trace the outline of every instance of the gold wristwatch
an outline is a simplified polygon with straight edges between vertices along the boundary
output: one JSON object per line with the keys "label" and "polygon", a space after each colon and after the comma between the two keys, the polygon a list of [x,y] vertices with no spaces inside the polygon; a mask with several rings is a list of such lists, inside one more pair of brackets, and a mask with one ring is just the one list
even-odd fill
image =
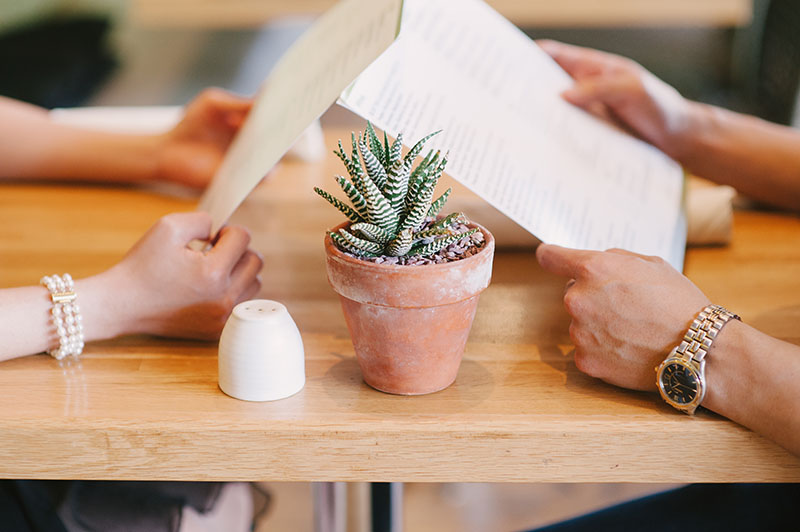
{"label": "gold wristwatch", "polygon": [[670,405],[692,416],[706,395],[705,369],[705,358],[714,340],[724,325],[731,319],[741,320],[738,316],[718,305],[709,305],[703,309],[692,322],[681,343],[671,350],[668,356],[655,370],[657,374],[657,386],[662,398]]}

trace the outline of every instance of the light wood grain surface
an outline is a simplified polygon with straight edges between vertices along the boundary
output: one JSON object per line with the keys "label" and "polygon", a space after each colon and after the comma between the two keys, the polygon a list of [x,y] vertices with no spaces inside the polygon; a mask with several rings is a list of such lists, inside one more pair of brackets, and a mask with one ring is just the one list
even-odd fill
{"label": "light wood grain surface", "polygon": [[[752,16],[752,0],[673,0],[666,2],[659,0],[564,0],[557,2],[550,0],[488,0],[489,4],[517,25],[546,27],[637,26],[736,26],[749,24]],[[206,27],[255,27],[281,15],[317,15],[334,4],[336,0],[131,0],[130,13],[136,23],[149,26]]]}
{"label": "light wood grain surface", "polygon": [[[263,297],[285,302],[303,334],[306,352],[307,385],[299,395],[273,403],[245,403],[224,395],[217,387],[216,344],[134,336],[88,345],[79,363],[63,367],[45,354],[0,363],[0,478],[409,481],[619,481],[650,482],[727,481],[800,481],[800,460],[752,432],[705,411],[692,419],[671,409],[653,394],[621,390],[580,374],[572,363],[567,317],[560,303],[564,281],[541,272],[531,250],[498,250],[492,284],[483,294],[457,382],[445,391],[422,397],[397,397],[374,391],[362,382],[337,298],[326,282],[322,244],[324,230],[339,222],[339,215],[311,191],[320,182],[332,190],[339,163],[332,155],[319,164],[285,163],[249,197],[233,218],[253,231],[253,246],[265,256]],[[80,278],[112,266],[160,214],[193,208],[196,201],[138,188],[4,184],[0,186],[0,287],[35,284],[43,274],[67,271]],[[800,344],[800,219],[772,212],[737,212],[732,246],[689,250],[686,272],[715,301],[736,311],[749,323],[783,339]],[[345,131],[328,134],[328,145]]]}

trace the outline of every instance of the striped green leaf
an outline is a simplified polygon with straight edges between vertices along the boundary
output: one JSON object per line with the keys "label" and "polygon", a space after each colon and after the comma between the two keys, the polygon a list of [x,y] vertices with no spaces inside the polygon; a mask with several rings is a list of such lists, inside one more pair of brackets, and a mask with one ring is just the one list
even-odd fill
{"label": "striped green leaf", "polygon": [[413,247],[409,250],[408,255],[418,255],[425,257],[432,255],[463,238],[472,235],[479,230],[476,228],[465,232],[441,238],[427,245],[418,245]]}
{"label": "striped green leaf", "polygon": [[349,219],[354,222],[360,222],[364,221],[360,215],[351,207],[327,192],[317,187],[314,187],[314,191],[325,199],[341,212]]}
{"label": "striped green leaf", "polygon": [[[430,208],[430,202],[432,198],[433,192],[439,180],[448,161],[447,155],[444,155],[435,167],[432,163],[425,172],[419,177],[417,186],[418,190],[413,197],[410,190],[406,197],[406,210],[409,212],[419,207],[420,201],[429,202],[428,208]],[[423,219],[427,214],[427,210],[423,215]],[[428,195],[429,191],[430,197]]]}
{"label": "striped green leaf", "polygon": [[365,177],[362,182],[364,188],[363,193],[367,206],[368,217],[366,221],[375,224],[388,231],[394,233],[399,225],[399,216],[391,207],[390,203],[377,187],[371,179]]}
{"label": "striped green leaf", "polygon": [[430,152],[423,162],[413,171],[409,179],[408,190],[405,197],[405,210],[409,212],[422,186],[427,179],[430,173],[434,170],[439,161],[440,152]]}
{"label": "striped green leaf", "polygon": [[384,194],[390,202],[393,210],[399,214],[403,209],[408,188],[410,168],[401,165],[400,171],[393,174],[390,171],[384,191]]}
{"label": "striped green leaf", "polygon": [[350,233],[344,229],[340,229],[338,234],[348,242],[352,246],[359,250],[363,254],[380,255],[383,251],[383,246],[375,242],[360,238]]}
{"label": "striped green leaf", "polygon": [[402,141],[403,135],[399,132],[395,140],[392,144],[389,152],[386,166],[390,168],[395,165],[399,161],[401,161],[402,149]]}
{"label": "striped green leaf", "polygon": [[413,164],[413,163],[421,152],[423,148],[425,143],[431,138],[441,132],[443,130],[439,130],[429,134],[418,141],[409,151],[404,158],[404,163],[410,168]]}
{"label": "striped green leaf", "polygon": [[436,217],[441,210],[445,204],[452,190],[451,188],[448,188],[440,197],[433,201],[429,210],[426,217]]}
{"label": "striped green leaf", "polygon": [[419,192],[415,201],[401,225],[400,230],[410,229],[411,230],[417,230],[424,223],[427,213],[430,208],[434,189],[432,182],[428,181],[423,186]]}
{"label": "striped green leaf", "polygon": [[465,218],[462,212],[456,212],[449,215],[441,219],[436,221],[428,227],[429,229],[444,228],[449,228],[451,224],[459,220],[463,220]]}
{"label": "striped green leaf", "polygon": [[338,142],[338,151],[334,150],[334,152],[333,153],[337,155],[342,160],[346,167],[350,164],[350,160],[344,151],[341,139],[339,139]]}
{"label": "striped green leaf", "polygon": [[358,143],[361,139],[360,133],[357,140],[355,133],[351,132],[352,151],[351,156],[352,161],[357,165],[359,160],[358,151]]}
{"label": "striped green leaf", "polygon": [[432,164],[437,164],[440,153],[441,152],[437,150],[435,153],[432,149],[428,154],[423,160],[414,170],[411,174],[410,180],[418,179],[420,173],[424,171]]}
{"label": "striped green leaf", "polygon": [[352,244],[338,233],[330,232],[329,235],[334,243],[343,251],[347,251],[356,255],[368,257],[373,257],[378,255],[373,253],[367,252],[359,248]]}
{"label": "striped green leaf", "polygon": [[443,227],[431,228],[430,227],[424,230],[414,233],[413,238],[414,243],[426,239],[431,239],[436,237],[448,235],[452,234],[451,230],[447,227]]}
{"label": "striped green leaf", "polygon": [[384,132],[384,146],[383,150],[384,156],[384,164],[385,168],[390,166],[389,156],[390,150],[390,146],[389,142],[388,137],[385,131]]}
{"label": "striped green leaf", "polygon": [[394,234],[389,232],[374,224],[363,222],[351,225],[351,231],[360,233],[369,240],[382,244],[385,244],[394,238]]}
{"label": "striped green leaf", "polygon": [[378,138],[372,125],[368,120],[367,125],[366,132],[369,139],[369,143],[370,149],[379,161],[383,167],[387,167],[386,159],[383,148],[379,139]]}
{"label": "striped green leaf", "polygon": [[412,247],[413,240],[412,231],[407,229],[399,233],[396,238],[389,243],[386,247],[386,251],[388,255],[397,257],[405,255]]}
{"label": "striped green leaf", "polygon": [[387,175],[386,170],[378,159],[369,149],[365,139],[360,139],[358,145],[364,167],[366,170],[367,175],[378,188],[379,190],[383,190],[387,180]]}
{"label": "striped green leaf", "polygon": [[342,176],[335,176],[336,181],[347,195],[353,207],[364,220],[368,217],[368,211],[366,201],[361,192],[352,183]]}
{"label": "striped green leaf", "polygon": [[353,183],[357,183],[363,175],[363,171],[357,159],[355,164],[346,154],[343,150],[340,141],[339,143],[339,151],[332,152],[337,155],[342,161],[350,176],[353,181]]}
{"label": "striped green leaf", "polygon": [[428,180],[432,182],[434,188],[441,177],[448,162],[448,154],[445,154],[440,161],[433,171],[429,175]]}

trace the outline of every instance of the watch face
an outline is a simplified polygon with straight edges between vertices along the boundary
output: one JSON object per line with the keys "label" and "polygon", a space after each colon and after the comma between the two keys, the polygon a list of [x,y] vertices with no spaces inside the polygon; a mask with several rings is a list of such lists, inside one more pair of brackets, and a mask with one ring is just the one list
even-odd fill
{"label": "watch face", "polygon": [[698,390],[697,374],[691,368],[679,363],[669,363],[663,369],[660,380],[660,385],[665,395],[674,402],[681,405],[686,405],[691,403],[697,398]]}

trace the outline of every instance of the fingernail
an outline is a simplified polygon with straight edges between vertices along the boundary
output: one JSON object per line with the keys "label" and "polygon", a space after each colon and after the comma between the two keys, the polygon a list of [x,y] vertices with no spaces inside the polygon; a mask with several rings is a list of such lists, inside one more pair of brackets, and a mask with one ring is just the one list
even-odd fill
{"label": "fingernail", "polygon": [[566,100],[572,103],[578,103],[581,99],[581,91],[575,88],[571,88],[566,90],[562,91],[561,96]]}

